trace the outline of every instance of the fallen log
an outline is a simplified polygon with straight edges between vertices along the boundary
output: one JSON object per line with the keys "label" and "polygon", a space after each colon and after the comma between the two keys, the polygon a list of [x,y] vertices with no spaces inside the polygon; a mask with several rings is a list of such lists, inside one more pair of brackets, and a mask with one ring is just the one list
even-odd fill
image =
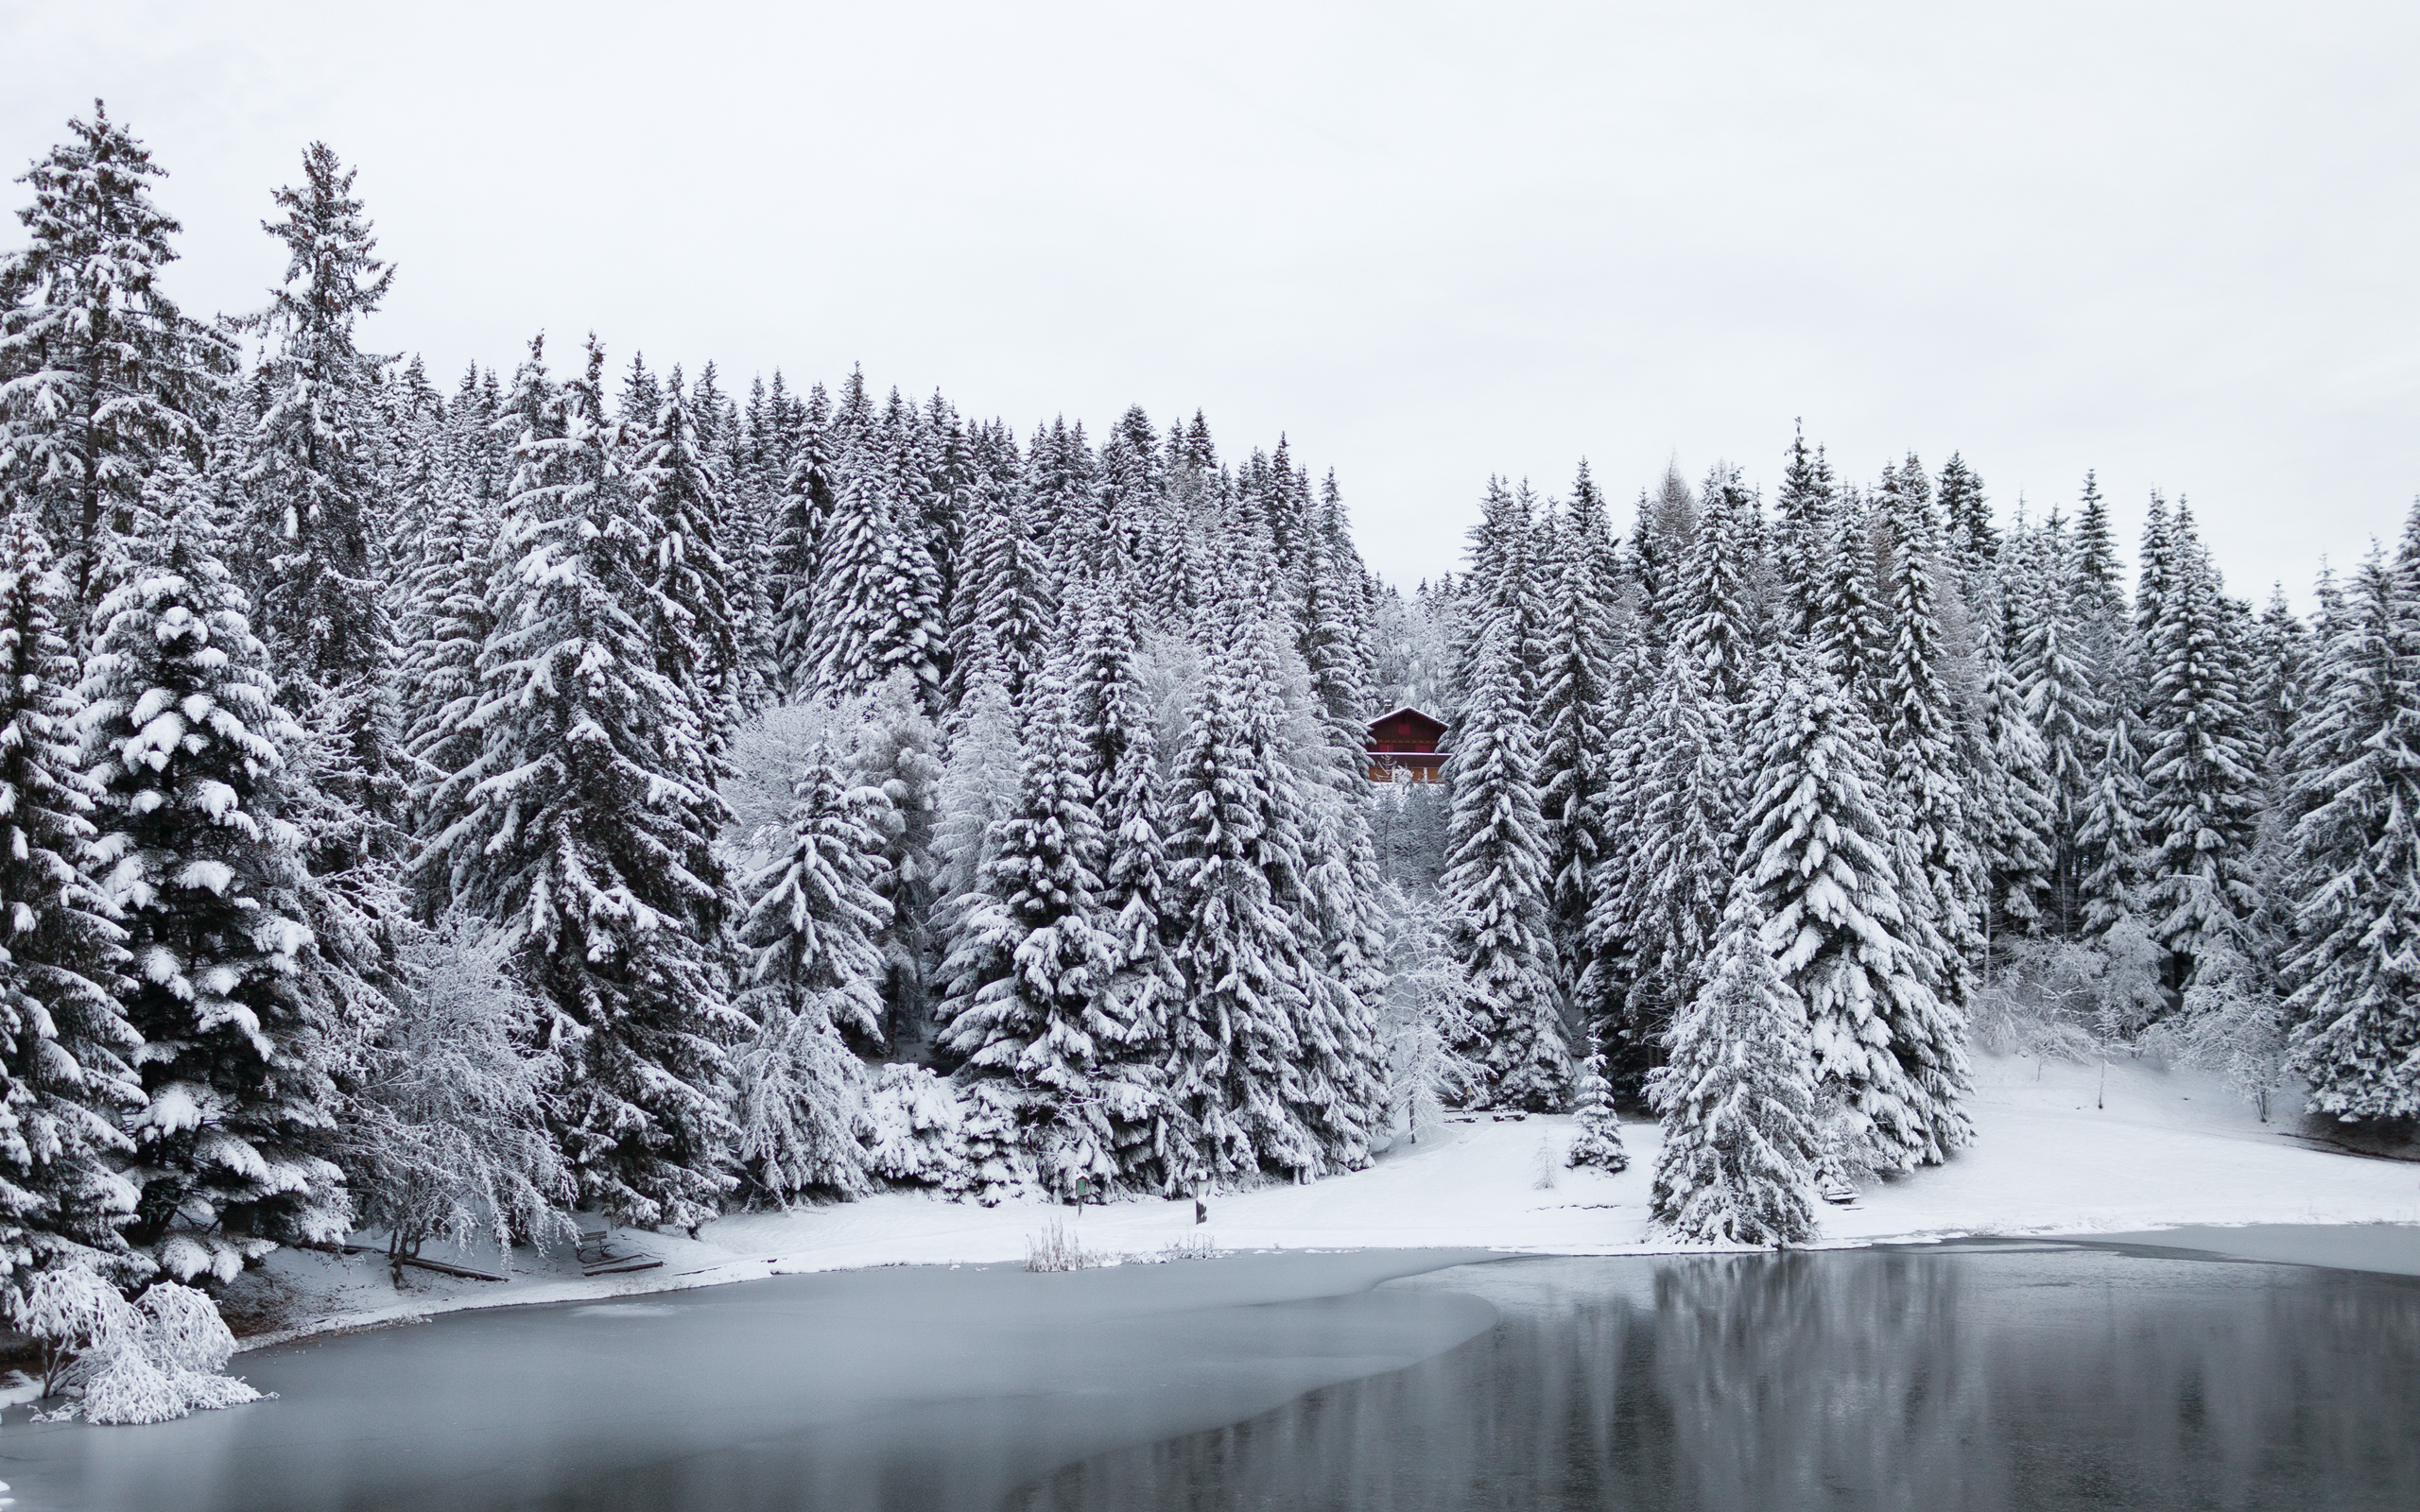
{"label": "fallen log", "polygon": [[449,1263],[412,1256],[396,1257],[382,1246],[349,1245],[341,1246],[345,1253],[376,1255],[391,1263],[413,1266],[458,1278],[494,1282],[507,1282],[510,1278],[456,1265]]}

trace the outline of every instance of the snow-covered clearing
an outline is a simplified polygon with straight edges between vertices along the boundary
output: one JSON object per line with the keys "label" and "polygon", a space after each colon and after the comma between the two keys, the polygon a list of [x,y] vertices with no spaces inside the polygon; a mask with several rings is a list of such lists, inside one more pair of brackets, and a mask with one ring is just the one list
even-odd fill
{"label": "snow-covered clearing", "polygon": [[[879,1265],[1017,1263],[1054,1218],[1089,1252],[1154,1261],[1206,1235],[1221,1251],[1474,1246],[1504,1252],[1594,1254],[1668,1251],[1648,1233],[1648,1194],[1658,1137],[1652,1123],[1624,1125],[1632,1167],[1616,1177],[1560,1165],[1573,1122],[1562,1115],[1499,1121],[1481,1115],[1394,1150],[1369,1170],[1304,1186],[1281,1186],[1210,1197],[1208,1223],[1196,1226],[1192,1202],[1138,1201],[1078,1210],[1028,1200],[984,1208],[905,1193],[788,1212],[735,1215],[707,1226],[700,1238],[618,1232],[616,1244],[663,1258],[660,1269],[584,1279],[570,1259],[517,1252],[510,1282],[477,1282],[410,1270],[399,1294],[379,1260],[283,1252],[238,1288],[237,1308],[275,1321],[249,1346],[331,1329],[372,1325],[465,1307],[624,1296],[797,1273]],[[1975,1235],[2118,1234],[2183,1226],[2410,1224],[2386,1248],[2420,1256],[2420,1165],[2314,1149],[2206,1075],[2120,1059],[2101,1067],[1980,1057],[1971,1106],[1979,1141],[1953,1163],[1866,1191],[1853,1206],[1824,1211],[1825,1244],[1858,1244]],[[2375,1234],[2348,1240],[2348,1263],[2380,1250]],[[2178,1237],[2190,1247],[2222,1248],[2204,1234]],[[493,1252],[465,1262],[493,1268]],[[1549,1161],[1553,1186],[1538,1183]]]}

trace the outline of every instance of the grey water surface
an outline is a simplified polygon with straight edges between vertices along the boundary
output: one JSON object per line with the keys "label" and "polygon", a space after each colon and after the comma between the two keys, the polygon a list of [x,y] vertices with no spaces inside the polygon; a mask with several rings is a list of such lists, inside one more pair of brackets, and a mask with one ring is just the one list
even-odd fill
{"label": "grey water surface", "polygon": [[239,1356],[238,1368],[281,1400],[138,1430],[9,1422],[0,1433],[0,1469],[25,1510],[531,1509],[693,1512],[890,1509],[1536,1509],[1541,1508],[2420,1508],[2420,1279],[2178,1256],[2173,1248],[2021,1244],[1727,1257],[1480,1260],[1469,1251],[1250,1256],[1053,1276],[996,1267],[889,1269],[783,1279],[609,1303],[496,1310]]}
{"label": "grey water surface", "polygon": [[1390,1292],[1454,1288],[1488,1299],[1501,1315],[1487,1334],[1407,1369],[1322,1388],[1249,1421],[1098,1456],[1046,1477],[1010,1503],[1019,1512],[1215,1508],[1320,1512],[1616,1508],[1771,1512],[1774,1509],[2420,1509],[2420,1279],[2285,1264],[2224,1263],[2136,1246],[1977,1245],[1725,1258],[1516,1260],[1443,1271],[1393,1283]]}
{"label": "grey water surface", "polygon": [[1019,1484],[1098,1452],[1246,1419],[1322,1384],[1399,1368],[1483,1332],[1495,1319],[1489,1305],[1461,1293],[1373,1291],[1375,1282],[1479,1257],[1474,1250],[1249,1256],[1037,1275],[1013,1267],[899,1267],[783,1278],[617,1301],[487,1310],[238,1355],[232,1368],[280,1400],[147,1428],[25,1423],[19,1411],[0,1430],[0,1472],[22,1512],[496,1512],[507,1508],[666,1512],[994,1508]]}

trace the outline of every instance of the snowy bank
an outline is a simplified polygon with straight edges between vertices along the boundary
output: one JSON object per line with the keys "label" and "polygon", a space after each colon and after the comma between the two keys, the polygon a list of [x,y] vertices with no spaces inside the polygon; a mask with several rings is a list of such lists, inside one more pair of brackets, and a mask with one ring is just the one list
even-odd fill
{"label": "snowy bank", "polygon": [[[247,1349],[327,1330],[389,1324],[457,1308],[575,1300],[705,1286],[777,1275],[883,1265],[1017,1263],[1053,1218],[1064,1221],[1086,1251],[1151,1262],[1207,1238],[1222,1250],[1461,1247],[1539,1254],[1654,1253],[1681,1248],[1649,1234],[1648,1189],[1658,1136],[1652,1123],[1624,1125],[1631,1168],[1617,1176],[1561,1166],[1573,1121],[1562,1115],[1496,1120],[1481,1114],[1392,1150],[1370,1169],[1304,1186],[1276,1186],[1210,1197],[1208,1222],[1197,1226],[1192,1203],[1144,1200],[1075,1210],[1028,1199],[987,1208],[907,1192],[786,1212],[733,1215],[707,1226],[699,1238],[617,1231],[616,1245],[662,1260],[654,1270],[584,1278],[571,1257],[515,1253],[510,1280],[484,1283],[411,1271],[398,1293],[380,1260],[284,1251],[238,1284],[229,1311],[249,1320]],[[1987,1235],[2128,1235],[2187,1226],[2398,1224],[2415,1226],[2396,1251],[2420,1253],[2420,1165],[2314,1148],[2204,1074],[2122,1059],[2101,1066],[1983,1057],[1975,1065],[1976,1145],[1947,1165],[1866,1190],[1855,1204],[1824,1211],[1823,1244],[1852,1245]],[[2345,1263],[2360,1265],[2378,1244],[2348,1241]],[[2183,1247],[2224,1248],[2200,1234]],[[2326,1260],[2302,1252],[2247,1257]],[[493,1269],[493,1252],[467,1263]]]}

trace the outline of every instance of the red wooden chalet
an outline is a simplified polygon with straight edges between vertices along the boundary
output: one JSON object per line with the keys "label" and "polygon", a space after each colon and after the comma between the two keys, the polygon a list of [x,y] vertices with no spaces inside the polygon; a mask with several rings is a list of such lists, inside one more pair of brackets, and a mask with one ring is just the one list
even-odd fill
{"label": "red wooden chalet", "polygon": [[1374,782],[1430,782],[1439,781],[1444,758],[1437,749],[1447,726],[1408,705],[1384,715],[1370,724],[1367,747],[1370,763],[1370,778]]}

